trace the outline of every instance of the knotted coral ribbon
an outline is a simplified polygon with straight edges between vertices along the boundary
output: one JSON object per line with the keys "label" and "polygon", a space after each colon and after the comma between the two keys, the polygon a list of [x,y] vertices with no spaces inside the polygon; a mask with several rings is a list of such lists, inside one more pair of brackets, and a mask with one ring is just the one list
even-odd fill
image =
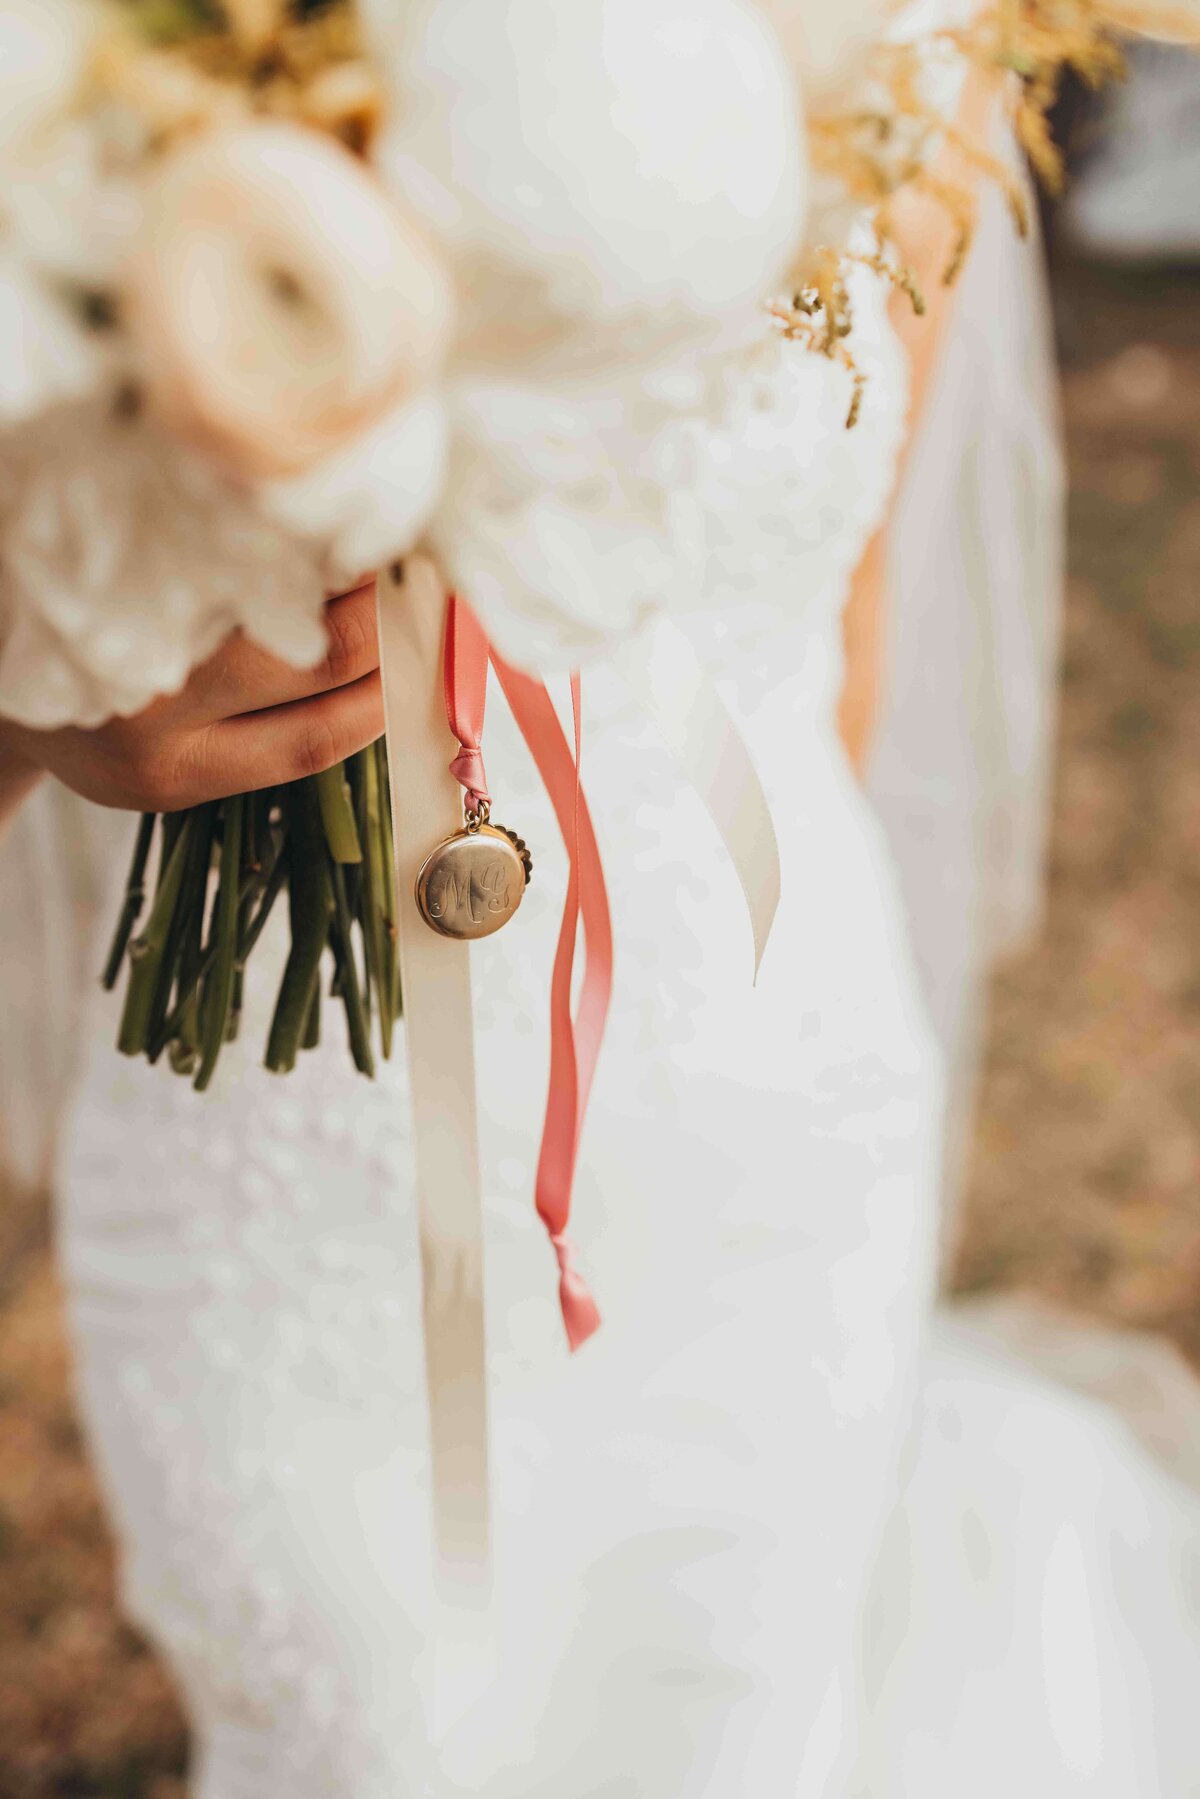
{"label": "knotted coral ribbon", "polygon": [[481,747],[485,711],[489,653],[488,641],[472,611],[456,594],[450,594],[447,605],[443,665],[443,685],[447,716],[452,733],[459,745],[459,752],[450,765],[450,771],[465,791],[469,806],[476,811],[490,800]]}

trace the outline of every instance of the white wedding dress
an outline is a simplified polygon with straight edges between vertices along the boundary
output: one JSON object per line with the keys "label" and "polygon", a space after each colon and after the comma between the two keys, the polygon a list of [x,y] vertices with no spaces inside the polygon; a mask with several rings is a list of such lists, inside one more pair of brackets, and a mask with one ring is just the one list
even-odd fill
{"label": "white wedding dress", "polygon": [[[194,1799],[917,1799],[1012,1795],[1180,1799],[1196,1791],[1200,1618],[1179,1569],[1200,1508],[1094,1408],[1034,1382],[981,1334],[930,1329],[937,1254],[942,1075],[884,838],[835,737],[841,607],[854,561],[884,504],[904,409],[898,358],[877,303],[865,306],[859,349],[870,375],[863,424],[844,432],[845,379],[820,359],[803,363],[811,465],[759,542],[732,544],[724,600],[678,620],[719,678],[765,781],[780,835],[784,899],[757,987],[738,885],[702,806],[615,675],[600,664],[585,675],[585,775],[612,890],[617,956],[614,1008],[585,1139],[573,1234],[606,1320],[600,1335],[569,1360],[555,1309],[553,1265],[530,1194],[546,1074],[547,985],[564,872],[548,807],[500,700],[492,699],[485,747],[498,812],[534,845],[536,876],[520,918],[475,956],[486,1224],[501,1672],[487,1697],[440,1739],[429,1725],[430,1556],[418,1269],[403,1049],[373,1086],[354,1075],[336,1031],[284,1081],[257,1066],[272,980],[255,965],[249,1014],[209,1096],[114,1053],[114,1003],[98,992],[75,1036],[84,1046],[58,1144],[60,1230],[85,1418],[121,1540],[127,1606],[170,1658],[195,1725]],[[122,873],[130,821],[90,815],[96,861],[110,874],[89,956],[94,969]],[[47,882],[52,799],[21,820],[8,860],[39,846]]]}

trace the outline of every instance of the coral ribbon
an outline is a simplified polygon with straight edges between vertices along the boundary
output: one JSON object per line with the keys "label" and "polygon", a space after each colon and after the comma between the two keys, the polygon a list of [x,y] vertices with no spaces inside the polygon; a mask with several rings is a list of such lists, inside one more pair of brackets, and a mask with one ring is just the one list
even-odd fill
{"label": "coral ribbon", "polygon": [[[550,1077],[535,1190],[537,1207],[556,1253],[560,1275],[559,1300],[572,1352],[598,1329],[601,1317],[576,1263],[566,1232],[579,1145],[611,997],[613,958],[611,917],[600,852],[580,776],[582,730],[580,677],[571,676],[575,751],[573,755],[545,686],[507,664],[492,651],[492,661],[504,692],[551,799],[569,857],[569,879],[552,978]],[[572,1014],[571,993],[580,916],[586,933],[586,960],[577,1009]]]}
{"label": "coral ribbon", "polygon": [[[489,658],[552,802],[569,858],[569,877],[551,984],[550,1076],[535,1188],[536,1205],[555,1252],[559,1271],[559,1301],[569,1346],[576,1351],[598,1328],[601,1315],[578,1267],[567,1227],[581,1136],[611,997],[613,949],[610,910],[598,844],[581,782],[582,710],[580,676],[570,677],[575,744],[573,754],[545,685],[510,666],[492,649],[468,604],[457,594],[448,600],[444,657],[444,686],[448,721],[460,748],[450,767],[472,806],[490,800],[480,751]],[[572,988],[580,919],[586,939],[586,960],[577,1009],[572,1010]]]}
{"label": "coral ribbon", "polygon": [[486,699],[489,652],[488,641],[472,610],[453,593],[448,597],[445,630],[443,683],[448,721],[452,733],[461,748],[449,768],[464,789],[472,810],[491,803],[481,749]]}

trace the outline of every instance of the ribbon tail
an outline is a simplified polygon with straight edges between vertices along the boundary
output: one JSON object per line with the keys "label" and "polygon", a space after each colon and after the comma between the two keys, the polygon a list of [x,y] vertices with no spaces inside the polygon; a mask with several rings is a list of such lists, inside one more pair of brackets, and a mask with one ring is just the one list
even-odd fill
{"label": "ribbon tail", "polygon": [[781,872],[778,842],[769,803],[742,733],[689,640],[671,623],[665,620],[619,651],[615,659],[623,678],[653,720],[675,760],[700,795],[730,855],[745,899],[753,937],[755,982],[767,948],[781,894]]}
{"label": "ribbon tail", "polygon": [[551,1238],[559,1268],[559,1302],[570,1349],[574,1353],[600,1328],[601,1318],[597,1305],[585,1280],[575,1264],[575,1249],[569,1239],[561,1235]]}
{"label": "ribbon tail", "polygon": [[[611,919],[598,842],[580,780],[581,706],[579,676],[571,678],[576,745],[573,757],[545,685],[508,665],[493,652],[493,666],[550,797],[569,857],[568,889],[556,952],[551,991],[551,1070],[536,1187],[537,1206],[558,1259],[560,1306],[571,1351],[575,1351],[600,1325],[599,1311],[578,1268],[566,1233],[579,1145],[611,996],[613,951]],[[579,918],[584,924],[586,959],[577,1011],[572,1017],[571,996]]]}

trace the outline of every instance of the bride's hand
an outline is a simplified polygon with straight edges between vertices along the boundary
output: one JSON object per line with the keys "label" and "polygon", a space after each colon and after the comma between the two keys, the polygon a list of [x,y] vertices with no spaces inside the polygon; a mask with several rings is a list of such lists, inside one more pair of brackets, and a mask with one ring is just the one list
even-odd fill
{"label": "bride's hand", "polygon": [[71,727],[42,733],[0,719],[0,814],[8,791],[16,804],[43,769],[89,800],[106,806],[141,811],[174,811],[239,792],[250,791],[321,772],[378,738],[384,730],[373,581],[331,601],[325,613],[330,647],[314,670],[297,671],[236,634],[195,671],[177,694],[157,700],[139,714],[88,731]]}

